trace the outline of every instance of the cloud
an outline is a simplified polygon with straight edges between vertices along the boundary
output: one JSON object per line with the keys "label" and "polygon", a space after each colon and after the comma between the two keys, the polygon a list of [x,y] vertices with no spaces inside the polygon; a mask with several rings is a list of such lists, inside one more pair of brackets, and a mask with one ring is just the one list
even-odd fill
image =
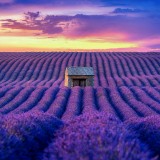
{"label": "cloud", "polygon": [[[143,13],[143,15],[149,15],[147,14],[154,15],[160,15],[160,10],[159,5],[160,7],[160,1],[158,0],[119,0],[121,1],[115,0],[65,0],[2,0],[3,3],[0,2],[0,10],[1,14],[6,15],[10,15],[17,14],[25,12],[29,11],[28,10],[33,12],[37,10],[41,11],[41,12],[58,14],[59,15],[64,13],[67,15],[74,15],[83,13],[84,14],[89,15],[93,14],[97,15],[102,14],[108,14],[112,12],[113,11],[112,15],[113,14],[124,14],[128,15],[132,13]],[[11,2],[13,3],[4,3],[5,1]]]}
{"label": "cloud", "polygon": [[138,9],[124,8],[117,8],[111,13],[119,14],[119,13],[121,14],[132,13],[130,14],[135,13],[143,13],[148,12],[146,10]]}
{"label": "cloud", "polygon": [[6,28],[14,30],[14,29],[27,30],[34,30],[41,31],[41,34],[58,34],[62,32],[63,32],[63,28],[57,25],[61,22],[65,22],[70,21],[71,18],[72,20],[72,17],[66,16],[57,16],[51,15],[44,16],[44,17],[40,15],[40,12],[35,12],[37,13],[31,12],[27,12],[29,13],[25,13],[24,19],[20,20],[21,21],[9,19],[3,20],[1,26],[3,27],[1,28]]}
{"label": "cloud", "polygon": [[13,33],[15,29],[26,30],[31,30],[39,33],[38,36],[46,36],[50,37],[61,36],[71,39],[86,38],[91,38],[100,40],[105,41],[117,41],[121,40],[126,41],[138,41],[146,39],[153,38],[157,36],[160,36],[160,32],[159,28],[160,24],[160,18],[154,17],[130,17],[122,15],[116,15],[112,16],[106,15],[88,15],[78,14],[74,16],[68,16],[62,15],[58,16],[52,15],[41,16],[40,12],[29,12],[24,15],[24,18],[20,20],[8,19],[2,21],[1,25],[3,29],[10,29]]}
{"label": "cloud", "polygon": [[[150,11],[150,14],[156,14],[156,15],[160,14],[160,10],[159,5],[160,7],[160,1],[158,0],[119,0],[121,1],[115,0],[102,0],[103,5],[101,6],[106,7],[111,6],[116,8],[120,8],[119,9],[114,11],[117,12],[115,11],[120,12],[127,12],[127,11],[131,13],[131,12],[138,11],[138,10],[147,11],[146,13],[147,15]],[[136,10],[135,10],[134,9],[130,10],[127,9],[136,8]],[[125,8],[123,11],[122,8]]]}
{"label": "cloud", "polygon": [[[156,5],[160,4],[160,1],[158,0],[120,0],[122,1],[114,0],[106,0],[108,1],[104,0],[101,0],[101,2],[106,6],[110,6],[108,5],[115,6],[132,6],[145,7],[150,6],[151,8],[151,4],[153,7],[153,4],[156,8]],[[158,6],[157,7],[158,9]]]}
{"label": "cloud", "polygon": [[72,36],[77,37],[82,36],[80,37],[85,37],[95,35],[93,36],[99,35],[100,37],[104,37],[108,35],[110,33],[120,33],[126,35],[128,38],[128,40],[139,40],[144,39],[149,37],[153,37],[159,35],[160,35],[160,31],[159,29],[160,23],[160,19],[156,19],[149,17],[143,18],[145,17],[138,17],[118,16],[112,16],[100,15],[98,16],[94,15],[90,16],[82,15],[78,15],[75,17],[80,24],[80,27],[75,30],[72,32],[71,33]]}

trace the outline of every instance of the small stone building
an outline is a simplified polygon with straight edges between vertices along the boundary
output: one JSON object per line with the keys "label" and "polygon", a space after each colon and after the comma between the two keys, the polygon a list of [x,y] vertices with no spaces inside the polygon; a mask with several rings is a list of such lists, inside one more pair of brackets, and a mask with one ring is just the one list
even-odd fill
{"label": "small stone building", "polygon": [[94,71],[92,67],[68,67],[67,69],[66,67],[65,76],[65,86],[68,87],[73,87],[78,86],[83,87],[90,86],[94,86]]}

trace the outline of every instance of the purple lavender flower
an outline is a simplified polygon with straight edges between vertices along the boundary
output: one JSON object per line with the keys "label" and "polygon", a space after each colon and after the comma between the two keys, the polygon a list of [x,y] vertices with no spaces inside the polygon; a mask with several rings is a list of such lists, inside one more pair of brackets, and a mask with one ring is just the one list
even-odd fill
{"label": "purple lavender flower", "polygon": [[43,160],[101,160],[123,160],[121,159],[128,160],[147,160],[151,159],[150,154],[145,145],[140,142],[135,136],[125,129],[122,123],[112,116],[111,115],[95,114],[85,114],[76,118],[65,124],[63,128],[57,132],[55,139],[53,141],[45,151],[44,153]]}
{"label": "purple lavender flower", "polygon": [[43,150],[48,144],[51,138],[53,138],[53,134],[63,123],[59,120],[54,117],[54,116],[47,114],[35,112],[31,112],[33,113],[18,114],[5,116],[1,116],[0,119],[0,160],[25,160],[36,159],[40,152],[44,151]]}
{"label": "purple lavender flower", "polygon": [[152,151],[153,151],[154,155],[158,155],[160,158],[160,116],[149,116],[145,118],[134,119],[130,119],[130,120],[125,122],[127,125],[129,130],[136,134],[139,139],[144,143],[146,143]]}

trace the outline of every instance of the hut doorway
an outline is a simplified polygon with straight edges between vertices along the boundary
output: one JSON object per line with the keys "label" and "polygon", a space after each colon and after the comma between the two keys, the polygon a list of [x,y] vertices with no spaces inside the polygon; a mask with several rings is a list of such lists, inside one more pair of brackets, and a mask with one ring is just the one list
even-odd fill
{"label": "hut doorway", "polygon": [[73,87],[78,86],[82,87],[86,87],[86,79],[73,79]]}

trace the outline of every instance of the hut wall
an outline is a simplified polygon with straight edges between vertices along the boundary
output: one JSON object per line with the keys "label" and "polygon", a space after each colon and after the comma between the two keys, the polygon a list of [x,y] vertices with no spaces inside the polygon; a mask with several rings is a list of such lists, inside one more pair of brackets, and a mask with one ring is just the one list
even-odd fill
{"label": "hut wall", "polygon": [[92,76],[88,76],[86,81],[86,85],[89,86],[94,86],[94,77]]}
{"label": "hut wall", "polygon": [[65,71],[65,82],[64,82],[66,87],[70,87],[69,85],[69,81],[68,83],[69,79],[69,76],[67,75],[67,71]]}

